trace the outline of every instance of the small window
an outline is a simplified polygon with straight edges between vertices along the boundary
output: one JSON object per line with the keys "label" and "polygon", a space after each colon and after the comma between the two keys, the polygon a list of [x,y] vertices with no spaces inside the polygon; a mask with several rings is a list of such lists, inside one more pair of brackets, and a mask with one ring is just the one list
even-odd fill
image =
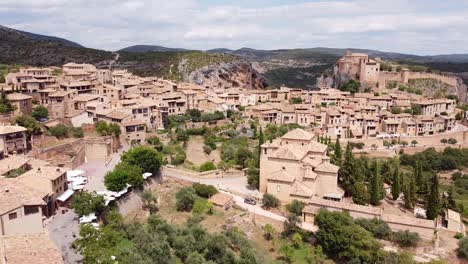
{"label": "small window", "polygon": [[17,213],[16,212],[14,213],[10,213],[8,216],[10,221],[11,220],[18,218],[17,217]]}
{"label": "small window", "polygon": [[24,207],[24,209],[25,215],[34,214],[39,212],[39,207],[35,206],[28,206]]}

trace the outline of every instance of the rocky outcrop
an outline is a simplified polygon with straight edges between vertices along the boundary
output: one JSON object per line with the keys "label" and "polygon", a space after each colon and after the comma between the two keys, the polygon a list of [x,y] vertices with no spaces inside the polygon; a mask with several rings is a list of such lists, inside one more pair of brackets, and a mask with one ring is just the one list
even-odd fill
{"label": "rocky outcrop", "polygon": [[[456,74],[460,76],[459,78],[457,75],[457,80],[456,93],[460,103],[468,103],[468,85],[467,87],[468,79],[468,73],[462,73],[460,74]],[[467,79],[462,79],[461,77],[465,77]]]}
{"label": "rocky outcrop", "polygon": [[251,63],[242,60],[206,66],[191,72],[185,72],[184,67],[185,62],[181,60],[179,67],[179,72],[184,72],[183,77],[184,81],[195,83],[200,85],[221,88],[232,88],[255,89],[262,89],[267,86],[264,77],[252,67]]}

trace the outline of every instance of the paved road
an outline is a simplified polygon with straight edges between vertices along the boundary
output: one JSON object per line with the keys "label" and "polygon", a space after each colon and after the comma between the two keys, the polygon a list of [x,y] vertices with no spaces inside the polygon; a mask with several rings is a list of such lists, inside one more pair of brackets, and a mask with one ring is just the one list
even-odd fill
{"label": "paved road", "polygon": [[46,220],[45,224],[49,234],[50,239],[54,242],[60,251],[64,259],[64,264],[69,264],[80,263],[82,259],[81,255],[75,252],[75,250],[71,248],[71,246],[76,237],[79,233],[79,226],[77,216],[72,209],[68,209],[63,215],[61,210],[65,208],[59,208],[56,214],[52,217]]}
{"label": "paved road", "polygon": [[107,172],[113,170],[116,165],[120,162],[120,156],[124,151],[128,150],[128,146],[124,146],[116,153],[111,153],[111,161],[107,165],[102,161],[89,161],[81,165],[76,169],[85,171],[86,175],[88,179],[88,182],[85,187],[85,190],[92,191],[102,191],[106,190],[104,183],[104,177]]}
{"label": "paved road", "polygon": [[[78,217],[71,208],[66,213],[62,214],[62,209],[66,208],[60,208],[54,216],[46,220],[46,226],[50,238],[60,250],[66,264],[78,263],[83,258],[70,247],[76,238],[72,235],[79,236],[79,228]],[[124,150],[129,148],[124,146],[120,149],[118,153],[114,153],[111,155],[112,159],[106,166],[103,161],[90,161],[78,167],[77,169],[85,171],[88,178],[88,182],[85,186],[85,190],[96,191],[100,191],[105,190],[104,181],[104,176],[106,172],[112,170],[120,160],[120,156]]]}
{"label": "paved road", "polygon": [[[193,182],[197,182],[205,184],[214,186],[221,191],[225,193],[228,193],[233,196],[236,204],[240,207],[254,214],[261,215],[277,221],[286,221],[285,217],[263,209],[259,204],[255,205],[252,205],[244,203],[244,197],[238,195],[238,193],[244,196],[248,196],[261,197],[261,193],[257,190],[252,190],[247,187],[247,182],[246,177],[225,178],[215,179],[199,179],[171,174],[170,175],[165,175],[163,176],[177,178]],[[317,227],[310,223],[302,223],[301,226],[302,228],[313,232],[317,231]],[[235,193],[231,192],[234,191]]]}
{"label": "paved road", "polygon": [[176,178],[188,181],[201,183],[203,184],[212,185],[219,189],[225,190],[229,192],[232,192],[247,196],[251,196],[261,198],[262,196],[258,190],[249,188],[247,182],[247,178],[243,176],[241,177],[232,177],[212,179],[208,179],[188,177],[179,175],[176,173],[169,172],[165,172],[163,176],[168,177]]}

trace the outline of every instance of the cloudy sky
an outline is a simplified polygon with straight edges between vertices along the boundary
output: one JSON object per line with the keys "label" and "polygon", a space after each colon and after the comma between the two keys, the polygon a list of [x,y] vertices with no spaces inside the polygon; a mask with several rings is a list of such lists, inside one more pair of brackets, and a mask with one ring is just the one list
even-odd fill
{"label": "cloudy sky", "polygon": [[323,47],[353,48],[365,48],[425,55],[430,54],[468,53],[468,0],[451,0],[447,1],[435,0],[316,0],[239,0],[235,1],[219,0],[0,0],[0,25],[36,33],[63,37],[89,47],[110,50],[115,50],[135,44],[148,44],[195,49],[207,49],[223,47],[234,49],[245,47],[265,49]]}

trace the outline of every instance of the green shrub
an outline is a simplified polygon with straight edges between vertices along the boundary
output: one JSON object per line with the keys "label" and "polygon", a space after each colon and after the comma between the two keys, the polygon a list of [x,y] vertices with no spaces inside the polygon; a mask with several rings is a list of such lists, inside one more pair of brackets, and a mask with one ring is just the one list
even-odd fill
{"label": "green shrub", "polygon": [[193,205],[192,212],[192,213],[201,215],[202,214],[203,214],[206,208],[207,201],[204,199],[197,199]]}
{"label": "green shrub", "polygon": [[209,154],[207,155],[211,154],[212,150],[210,146],[206,145],[204,145],[203,148],[204,153]]}
{"label": "green shrub", "polygon": [[295,200],[294,199],[291,203],[286,205],[286,209],[291,213],[299,216],[302,215],[302,211],[305,206],[305,203],[301,201]]}
{"label": "green shrub", "polygon": [[49,131],[51,134],[52,135],[58,138],[64,138],[68,136],[68,127],[62,124],[59,124],[55,126],[50,128]]}
{"label": "green shrub", "polygon": [[267,208],[275,208],[279,206],[280,204],[280,203],[279,199],[272,195],[273,194],[265,193],[263,196],[263,207]]}
{"label": "green shrub", "polygon": [[458,247],[457,252],[459,257],[466,259],[468,258],[468,238],[466,237],[462,238],[464,239],[459,240],[458,245]]}
{"label": "green shrub", "polygon": [[396,243],[403,247],[413,247],[417,245],[420,240],[419,234],[417,233],[406,230],[407,231],[400,231],[393,233],[393,237],[392,240]]}
{"label": "green shrub", "polygon": [[209,198],[215,194],[219,192],[218,191],[215,187],[211,185],[207,185],[198,183],[194,183],[192,186],[198,196],[205,198]]}
{"label": "green shrub", "polygon": [[37,105],[39,106],[34,107],[32,113],[32,117],[33,117],[37,120],[41,119],[42,118],[47,118],[49,114],[47,108],[41,105]]}
{"label": "green shrub", "polygon": [[193,187],[188,187],[180,190],[176,193],[176,207],[178,211],[190,211],[193,207],[194,204],[197,199],[197,196],[195,191]]}
{"label": "green shrub", "polygon": [[71,128],[70,128],[72,135],[75,138],[80,138],[84,137],[84,133],[82,128],[80,127],[73,127]]}
{"label": "green shrub", "polygon": [[213,162],[209,161],[208,161],[200,165],[199,171],[200,170],[202,172],[214,170],[216,170],[216,166]]}

